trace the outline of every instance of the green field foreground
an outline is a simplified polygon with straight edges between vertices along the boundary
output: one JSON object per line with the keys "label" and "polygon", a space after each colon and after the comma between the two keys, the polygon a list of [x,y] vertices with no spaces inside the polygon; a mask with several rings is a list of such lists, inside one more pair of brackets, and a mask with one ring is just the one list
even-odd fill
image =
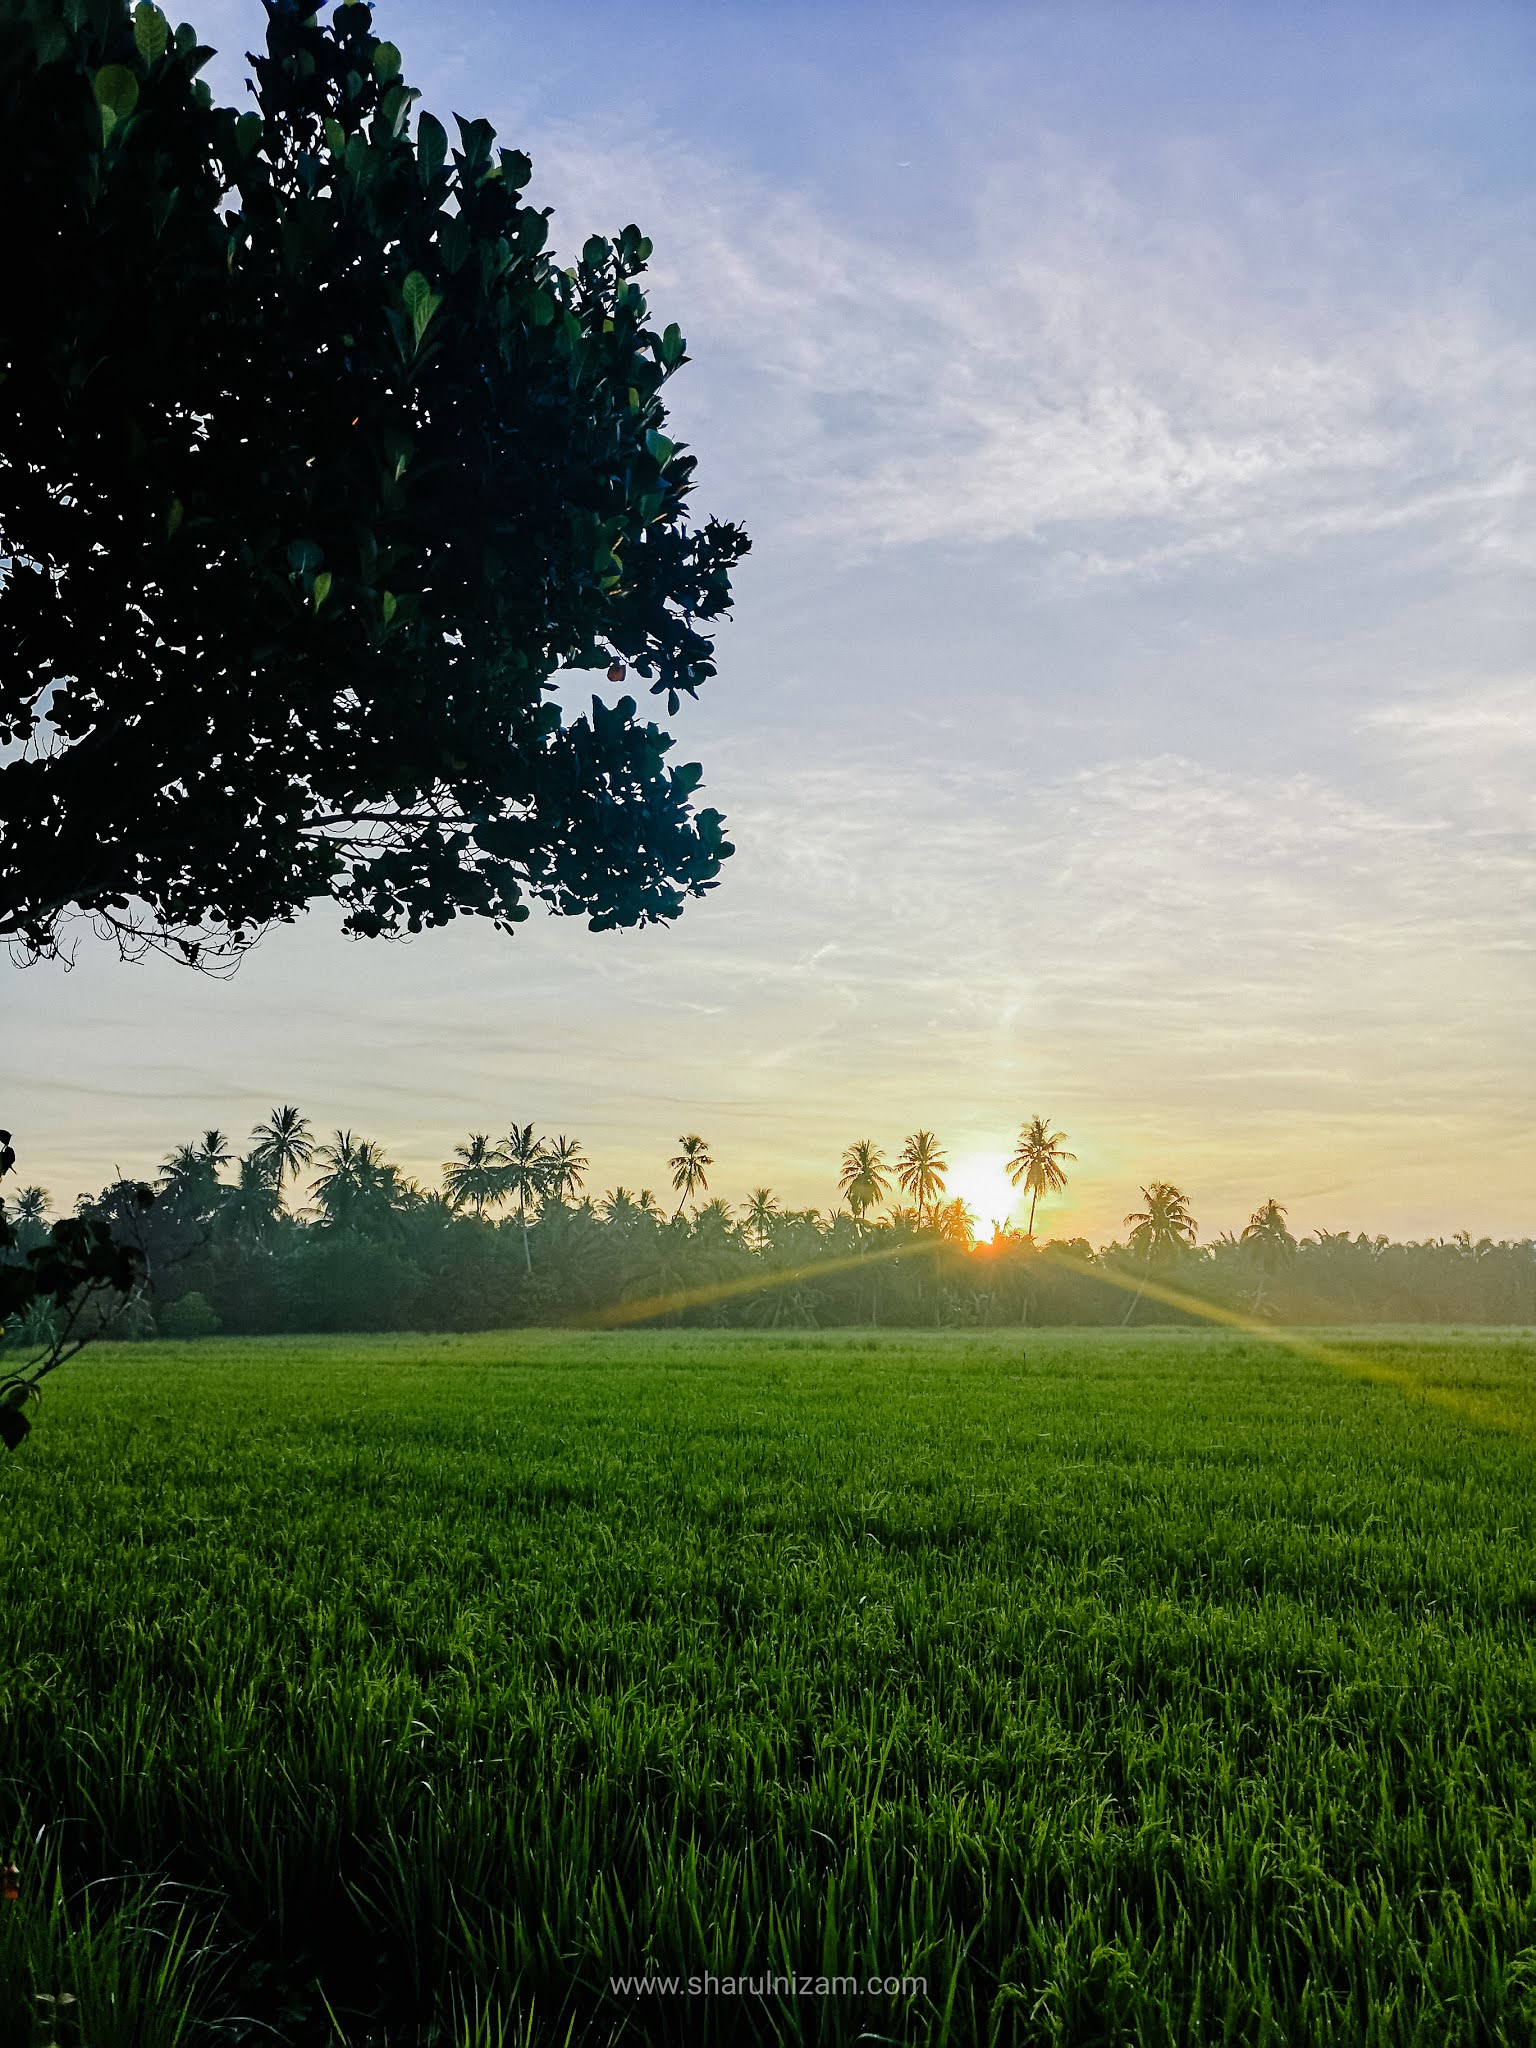
{"label": "green field foreground", "polygon": [[[1536,2038],[1535,1336],[1525,1331],[1326,1333],[1327,1359],[1187,1329],[969,1335],[692,1333],[233,1341],[99,1349],[60,1373],[26,1445],[0,1463],[6,1570],[0,1785],[22,1896],[0,1907],[0,1982],[10,2038],[34,1989],[76,1990],[87,2048],[217,2041],[524,2043],[636,2041],[1523,2044]],[[796,1989],[638,1993],[615,1977],[773,1974]]]}

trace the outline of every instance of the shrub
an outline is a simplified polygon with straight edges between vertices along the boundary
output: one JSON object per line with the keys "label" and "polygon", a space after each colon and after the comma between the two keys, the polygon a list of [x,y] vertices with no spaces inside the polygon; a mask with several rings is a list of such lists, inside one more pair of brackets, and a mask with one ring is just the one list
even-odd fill
{"label": "shrub", "polygon": [[214,1335],[221,1327],[221,1318],[201,1292],[191,1291],[158,1312],[157,1321],[160,1332],[165,1337],[179,1339],[194,1339]]}

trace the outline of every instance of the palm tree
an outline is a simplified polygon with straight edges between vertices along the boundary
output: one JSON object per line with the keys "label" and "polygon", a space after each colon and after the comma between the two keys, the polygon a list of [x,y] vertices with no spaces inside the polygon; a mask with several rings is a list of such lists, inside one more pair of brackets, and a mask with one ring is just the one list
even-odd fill
{"label": "palm tree", "polygon": [[160,1182],[167,1195],[174,1195],[185,1185],[201,1176],[202,1165],[197,1148],[189,1144],[175,1146],[161,1163]]}
{"label": "palm tree", "polygon": [[838,1187],[861,1229],[866,1211],[884,1200],[890,1188],[889,1165],[873,1141],[865,1139],[850,1145],[843,1157]]}
{"label": "palm tree", "polygon": [[335,1228],[345,1226],[369,1237],[398,1233],[402,1212],[421,1207],[424,1198],[419,1187],[403,1178],[398,1168],[384,1158],[380,1147],[372,1141],[355,1138],[351,1132],[337,1130],[330,1145],[318,1149],[314,1158],[325,1170],[312,1184],[312,1192],[327,1223]]}
{"label": "palm tree", "polygon": [[[21,1189],[15,1197],[13,1213],[17,1249],[24,1253],[40,1247],[47,1241],[48,1231],[44,1218],[50,1197],[45,1189],[35,1185]],[[0,1216],[4,1215],[4,1205],[0,1202]]]}
{"label": "palm tree", "polygon": [[1174,1184],[1155,1181],[1140,1189],[1147,1208],[1126,1215],[1124,1222],[1131,1227],[1129,1242],[1133,1250],[1141,1254],[1146,1264],[1142,1280],[1122,1322],[1127,1324],[1140,1299],[1153,1264],[1170,1260],[1195,1243],[1197,1224],[1189,1212],[1187,1195]]}
{"label": "palm tree", "polygon": [[166,1207],[190,1223],[203,1224],[216,1213],[229,1190],[221,1185],[218,1172],[229,1160],[228,1139],[216,1129],[209,1129],[200,1145],[180,1144],[162,1162],[160,1180]]}
{"label": "palm tree", "polygon": [[311,1157],[323,1170],[311,1184],[311,1193],[328,1223],[337,1224],[343,1221],[354,1203],[359,1190],[358,1173],[359,1155],[368,1153],[367,1141],[357,1141],[351,1130],[335,1130],[330,1143],[315,1150]]}
{"label": "palm tree", "polygon": [[547,1187],[549,1192],[561,1201],[575,1201],[584,1182],[589,1163],[578,1142],[562,1135],[555,1139],[547,1154]]}
{"label": "palm tree", "polygon": [[707,1168],[714,1163],[707,1151],[705,1141],[695,1133],[679,1138],[680,1152],[668,1162],[672,1172],[672,1185],[680,1197],[675,1214],[680,1215],[685,1204],[699,1191],[708,1191]]}
{"label": "palm tree", "polygon": [[935,1206],[945,1188],[948,1162],[932,1132],[921,1129],[907,1139],[897,1162],[898,1179],[902,1190],[916,1202],[918,1227],[922,1226],[924,1211]]}
{"label": "palm tree", "polygon": [[309,1121],[293,1106],[285,1105],[271,1111],[266,1123],[255,1127],[250,1135],[256,1142],[251,1157],[272,1176],[280,1200],[286,1180],[291,1176],[296,1179],[302,1170],[309,1165],[315,1151]]}
{"label": "palm tree", "polygon": [[237,1184],[224,1201],[219,1214],[220,1231],[248,1244],[262,1244],[272,1235],[281,1212],[279,1183],[259,1146],[242,1157],[239,1163]]}
{"label": "palm tree", "polygon": [[514,1123],[500,1149],[502,1184],[505,1193],[516,1200],[524,1248],[526,1270],[531,1274],[531,1253],[529,1245],[527,1214],[528,1202],[542,1197],[548,1185],[548,1149],[544,1140],[534,1138],[534,1125],[519,1126]]}
{"label": "palm tree", "polygon": [[449,1205],[456,1208],[472,1204],[477,1221],[482,1219],[486,1202],[495,1203],[504,1199],[507,1192],[504,1179],[505,1153],[486,1133],[471,1133],[466,1142],[456,1145],[454,1159],[443,1166],[443,1186]]}
{"label": "palm tree", "polygon": [[781,1212],[776,1198],[768,1187],[759,1187],[749,1192],[744,1219],[744,1228],[753,1238],[759,1251],[766,1249],[772,1237],[774,1220]]}
{"label": "palm tree", "polygon": [[692,1222],[695,1241],[701,1243],[711,1243],[717,1247],[733,1238],[735,1227],[730,1205],[720,1198],[714,1198],[695,1212]]}
{"label": "palm tree", "polygon": [[1263,1308],[1267,1283],[1277,1267],[1289,1262],[1296,1255],[1297,1242],[1286,1226],[1286,1209],[1272,1197],[1253,1214],[1238,1240],[1260,1261],[1260,1278],[1253,1305],[1256,1311]]}
{"label": "palm tree", "polygon": [[1126,1215],[1124,1222],[1131,1227],[1130,1244],[1150,1262],[1167,1260],[1194,1244],[1197,1226],[1188,1209],[1188,1198],[1182,1190],[1170,1183],[1156,1181],[1140,1189],[1147,1208]]}
{"label": "palm tree", "polygon": [[1030,1210],[1026,1233],[1032,1239],[1036,1205],[1041,1194],[1060,1192],[1068,1182],[1060,1162],[1077,1160],[1075,1155],[1064,1149],[1065,1133],[1048,1131],[1048,1120],[1036,1114],[1021,1128],[1015,1152],[1008,1164],[1010,1179],[1015,1188],[1022,1184],[1030,1192]]}
{"label": "palm tree", "polygon": [[605,1222],[612,1226],[626,1228],[636,1221],[641,1212],[631,1192],[619,1184],[605,1195],[599,1206],[599,1211]]}
{"label": "palm tree", "polygon": [[967,1204],[958,1197],[935,1209],[932,1222],[941,1237],[965,1250],[971,1249],[975,1240],[975,1217]]}

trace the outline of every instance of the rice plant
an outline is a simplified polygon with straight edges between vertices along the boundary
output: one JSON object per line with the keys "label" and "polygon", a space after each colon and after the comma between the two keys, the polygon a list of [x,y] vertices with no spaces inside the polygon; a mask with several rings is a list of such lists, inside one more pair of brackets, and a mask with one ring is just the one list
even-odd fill
{"label": "rice plant", "polygon": [[90,2000],[89,2045],[213,2040],[517,2048],[620,2041],[1443,2044],[1526,2043],[1536,2031],[1536,1656],[1532,1649],[1536,1342],[1528,1333],[1370,1330],[1296,1356],[1244,1339],[1171,1330],[1034,1334],[670,1333],[232,1341],[107,1349],[78,1361],[0,1477],[8,1534],[7,1658],[0,1674],[0,1795],[21,1897],[0,1904],[0,1998],[18,2020],[37,1990]]}

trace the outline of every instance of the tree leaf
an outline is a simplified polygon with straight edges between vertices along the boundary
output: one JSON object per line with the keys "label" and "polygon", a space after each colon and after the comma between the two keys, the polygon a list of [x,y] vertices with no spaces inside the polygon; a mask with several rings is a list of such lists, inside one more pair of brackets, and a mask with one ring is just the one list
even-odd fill
{"label": "tree leaf", "polygon": [[441,123],[429,114],[423,114],[417,124],[417,152],[423,183],[429,182],[441,169],[446,159],[448,145],[446,132]]}
{"label": "tree leaf", "polygon": [[376,45],[373,55],[373,69],[381,82],[387,83],[399,76],[402,62],[401,54],[397,46],[388,42],[381,42]]}
{"label": "tree leaf", "polygon": [[107,65],[98,70],[93,81],[93,92],[104,113],[110,113],[115,122],[126,118],[136,106],[139,95],[139,82],[131,70],[121,65]]}
{"label": "tree leaf", "polygon": [[149,0],[141,0],[134,10],[134,40],[140,55],[147,64],[157,61],[165,52],[169,37],[169,24],[157,6],[149,4]]}
{"label": "tree leaf", "polygon": [[427,326],[442,303],[441,296],[433,293],[425,276],[420,271],[411,271],[402,284],[402,296],[406,307],[411,316],[415,343],[419,347]]}
{"label": "tree leaf", "polygon": [[318,612],[328,596],[332,586],[332,574],[323,570],[315,575],[312,588],[312,597],[315,610]]}

